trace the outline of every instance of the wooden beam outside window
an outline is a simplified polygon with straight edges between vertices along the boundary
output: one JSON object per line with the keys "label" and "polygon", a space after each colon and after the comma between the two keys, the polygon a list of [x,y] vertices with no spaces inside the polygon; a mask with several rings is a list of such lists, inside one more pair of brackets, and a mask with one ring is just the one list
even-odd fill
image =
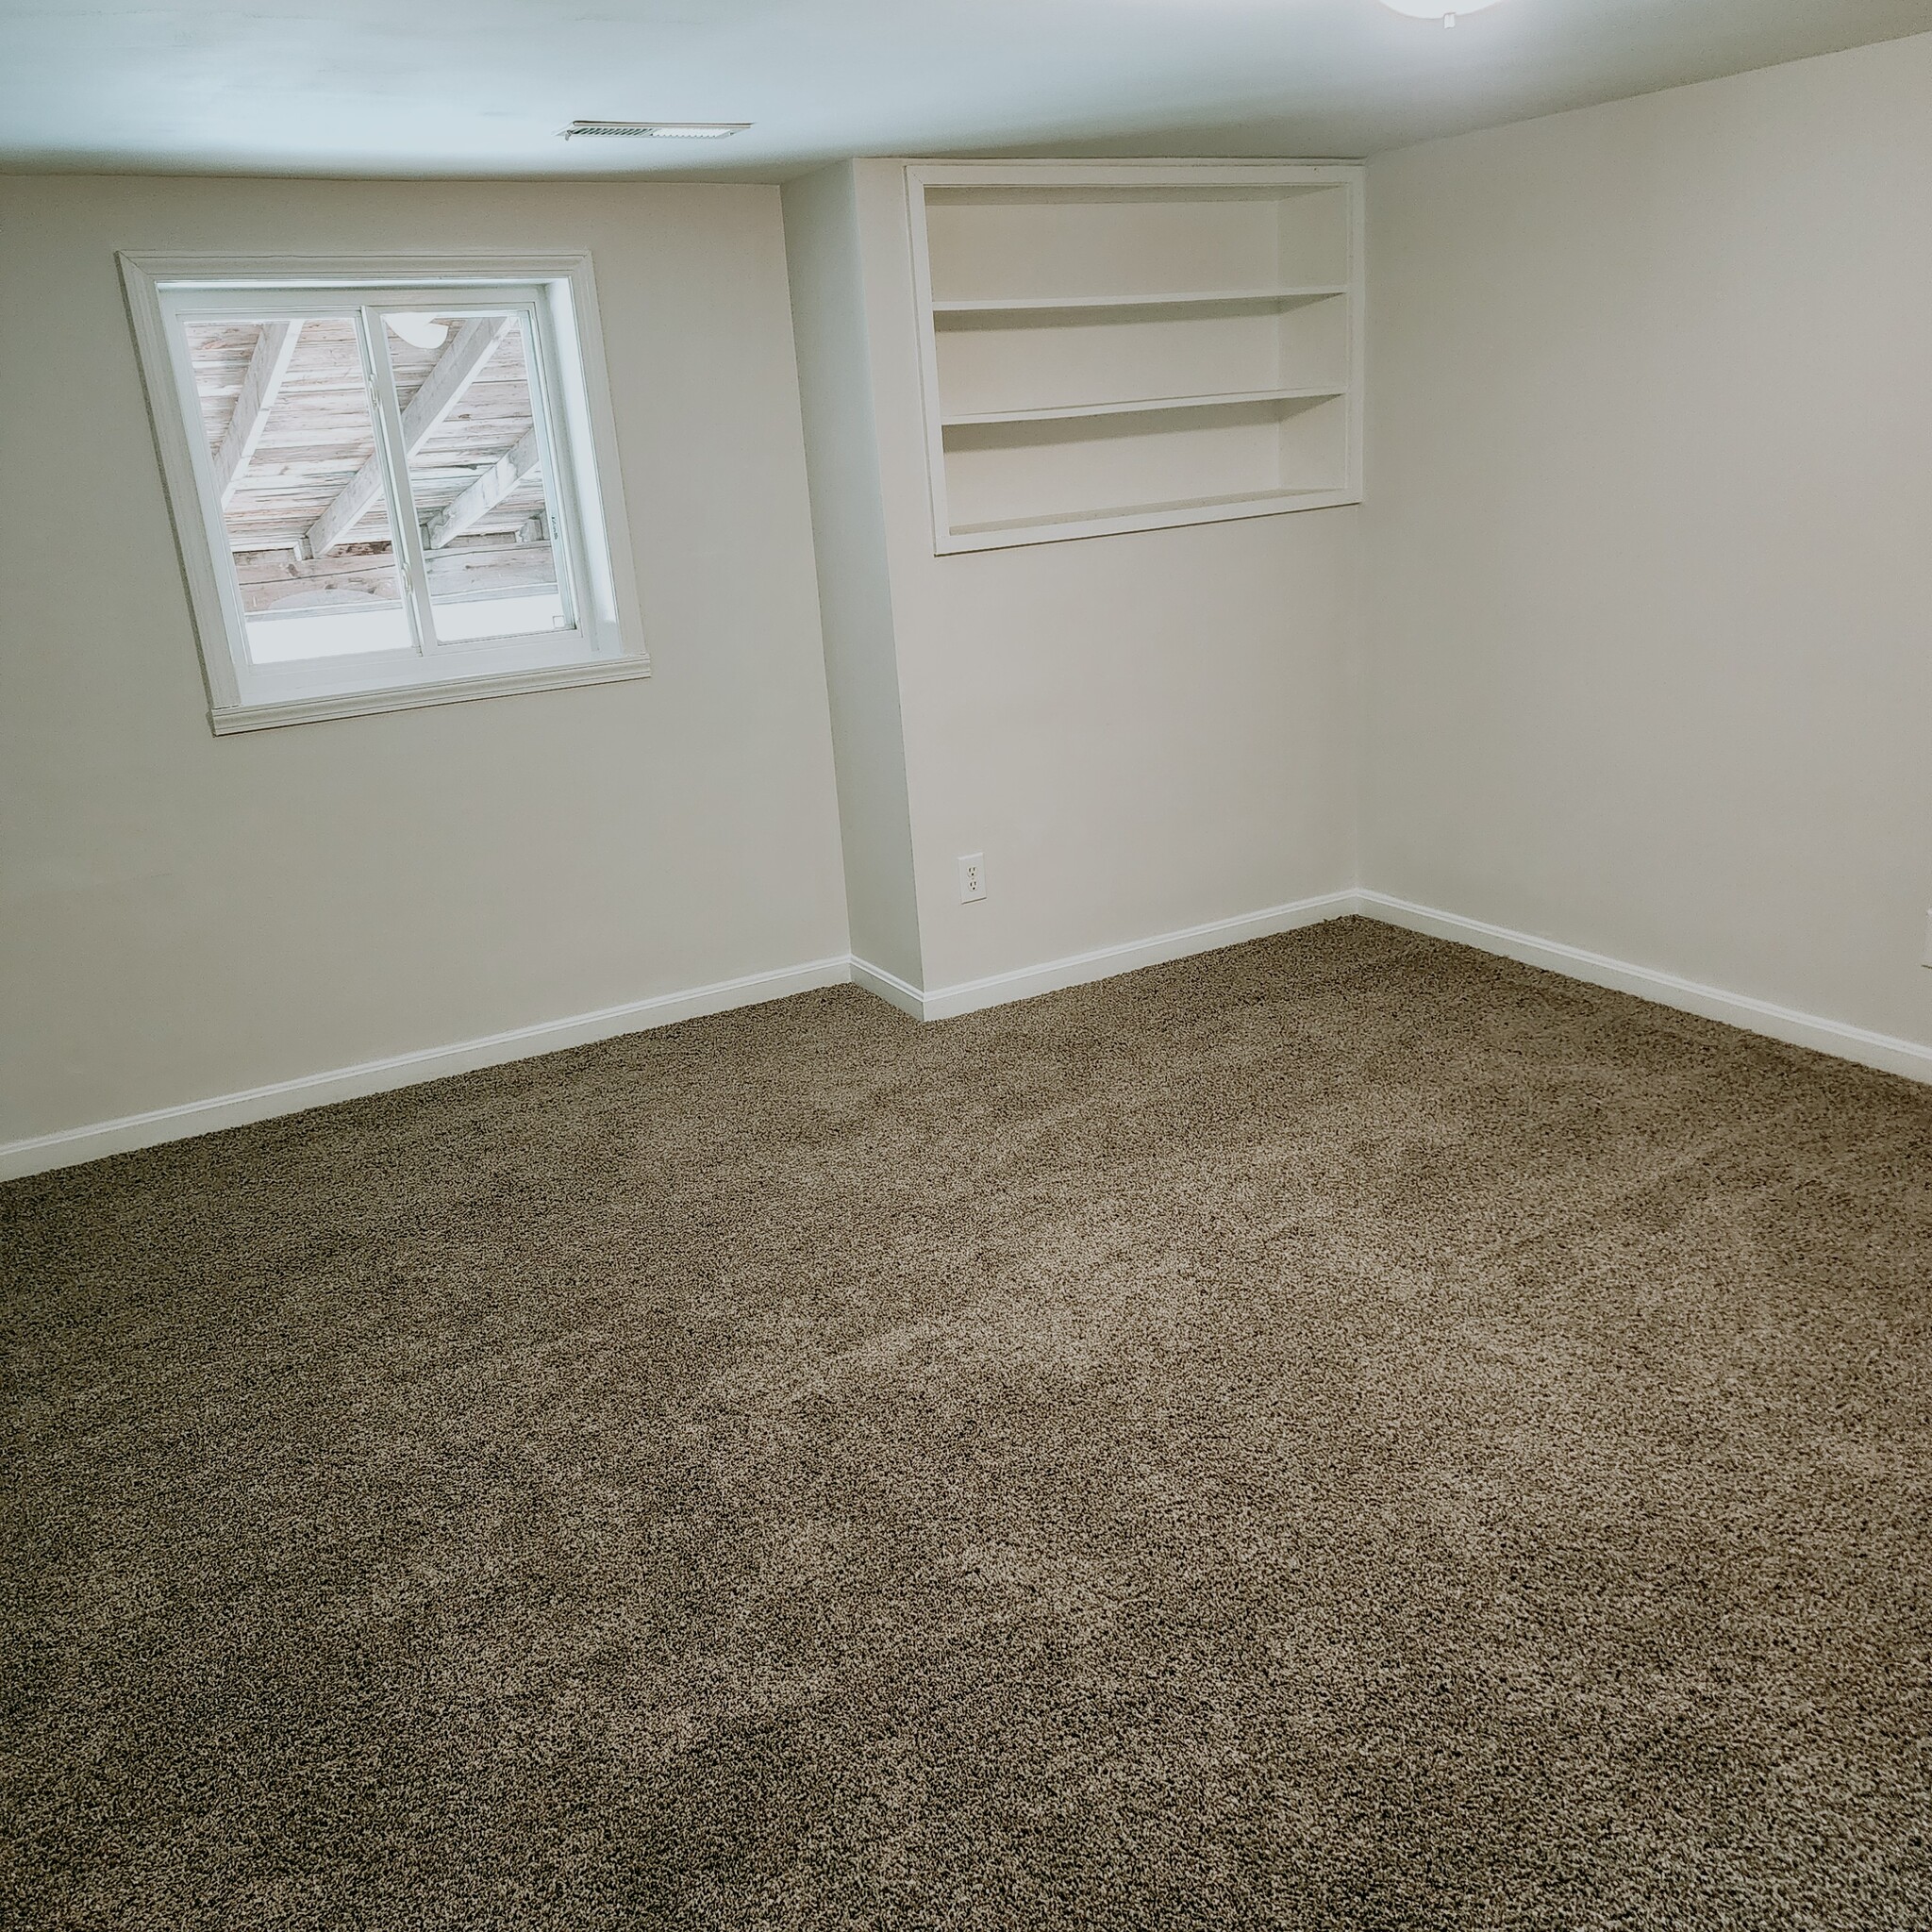
{"label": "wooden beam outside window", "polygon": [[225,437],[213,458],[218,498],[225,510],[228,506],[258,446],[299,342],[302,321],[268,321],[262,325]]}
{"label": "wooden beam outside window", "polygon": [[[460,326],[401,415],[405,459],[414,457],[456,407],[517,319],[511,314],[473,318]],[[310,554],[318,558],[351,539],[355,526],[383,493],[380,453],[372,453],[307,532]]]}
{"label": "wooden beam outside window", "polygon": [[475,525],[540,469],[541,457],[534,424],[519,441],[424,527],[425,547],[433,553]]}

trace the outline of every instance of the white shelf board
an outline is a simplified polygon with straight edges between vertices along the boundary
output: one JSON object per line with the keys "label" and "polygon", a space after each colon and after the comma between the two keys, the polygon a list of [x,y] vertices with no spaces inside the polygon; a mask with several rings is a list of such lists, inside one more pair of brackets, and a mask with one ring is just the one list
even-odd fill
{"label": "white shelf board", "polygon": [[1200,522],[1232,520],[1343,505],[1360,501],[1347,487],[1340,486],[1250,491],[955,525],[948,533],[941,554],[1159,528]]}
{"label": "white shelf board", "polygon": [[1070,312],[1115,308],[1128,309],[1251,305],[1311,301],[1347,295],[1346,285],[1281,288],[1192,292],[1160,292],[1032,298],[994,298],[961,300],[934,300],[931,309],[935,317]]}
{"label": "white shelf board", "polygon": [[1334,399],[1348,393],[1342,387],[1280,389],[1156,398],[1079,406],[1058,406],[1026,409],[969,413],[944,416],[941,426],[948,428],[1096,418],[1133,413],[1203,410],[1290,401]]}

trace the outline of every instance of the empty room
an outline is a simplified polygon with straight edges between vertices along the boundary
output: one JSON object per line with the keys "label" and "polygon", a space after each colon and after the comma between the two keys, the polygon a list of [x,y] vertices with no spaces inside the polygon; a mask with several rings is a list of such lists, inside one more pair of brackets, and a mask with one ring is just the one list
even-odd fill
{"label": "empty room", "polygon": [[25,1928],[663,1928],[667,1931],[1921,1932],[1932,1924],[1932,0],[642,0],[412,9],[364,0],[0,0],[0,1924]]}

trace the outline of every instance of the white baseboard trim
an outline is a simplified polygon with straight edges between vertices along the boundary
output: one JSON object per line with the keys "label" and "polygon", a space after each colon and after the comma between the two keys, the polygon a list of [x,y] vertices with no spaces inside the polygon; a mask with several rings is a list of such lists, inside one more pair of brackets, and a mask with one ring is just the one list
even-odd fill
{"label": "white baseboard trim", "polygon": [[0,1182],[23,1176],[520,1059],[847,982],[853,975],[850,958],[841,956],[768,973],[749,975],[436,1048],[422,1050],[43,1136],[0,1143]]}
{"label": "white baseboard trim", "polygon": [[919,1020],[944,1018],[1306,925],[1359,909],[1356,893],[1344,891],[924,993],[882,967],[845,955],[659,996],[441,1047],[418,1051],[55,1133],[0,1144],[0,1182],[495,1065],[850,981]]}
{"label": "white baseboard trim", "polygon": [[1554,941],[1364,890],[1357,894],[1360,912],[1371,918],[1508,958],[1564,975],[1918,1081],[1932,1084],[1932,1048],[1716,988]]}
{"label": "white baseboard trim", "polygon": [[1314,924],[1359,911],[1359,894],[1348,890],[1071,957],[923,992],[855,960],[854,979],[876,991],[870,976],[891,981],[892,991],[881,994],[924,1021],[949,1018]]}
{"label": "white baseboard trim", "polygon": [[916,1019],[925,1019],[924,995],[916,988],[887,970],[854,956],[850,963],[850,976],[852,981],[865,991]]}
{"label": "white baseboard trim", "polygon": [[0,1182],[125,1152],[836,985],[852,982],[920,1021],[949,1018],[1357,913],[1932,1085],[1932,1048],[1367,890],[1349,890],[926,991],[869,962],[844,955],[658,996],[585,1014],[0,1145]]}

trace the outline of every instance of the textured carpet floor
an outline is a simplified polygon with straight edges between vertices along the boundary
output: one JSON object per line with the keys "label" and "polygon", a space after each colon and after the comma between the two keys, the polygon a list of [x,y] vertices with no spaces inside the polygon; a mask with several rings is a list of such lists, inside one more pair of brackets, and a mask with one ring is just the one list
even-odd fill
{"label": "textured carpet floor", "polygon": [[2,1918],[44,1926],[1923,1927],[1932,1924],[1932,1092],[1635,1002],[1357,920],[928,1028],[847,988],[24,1182],[1,1191],[10,1332]]}

